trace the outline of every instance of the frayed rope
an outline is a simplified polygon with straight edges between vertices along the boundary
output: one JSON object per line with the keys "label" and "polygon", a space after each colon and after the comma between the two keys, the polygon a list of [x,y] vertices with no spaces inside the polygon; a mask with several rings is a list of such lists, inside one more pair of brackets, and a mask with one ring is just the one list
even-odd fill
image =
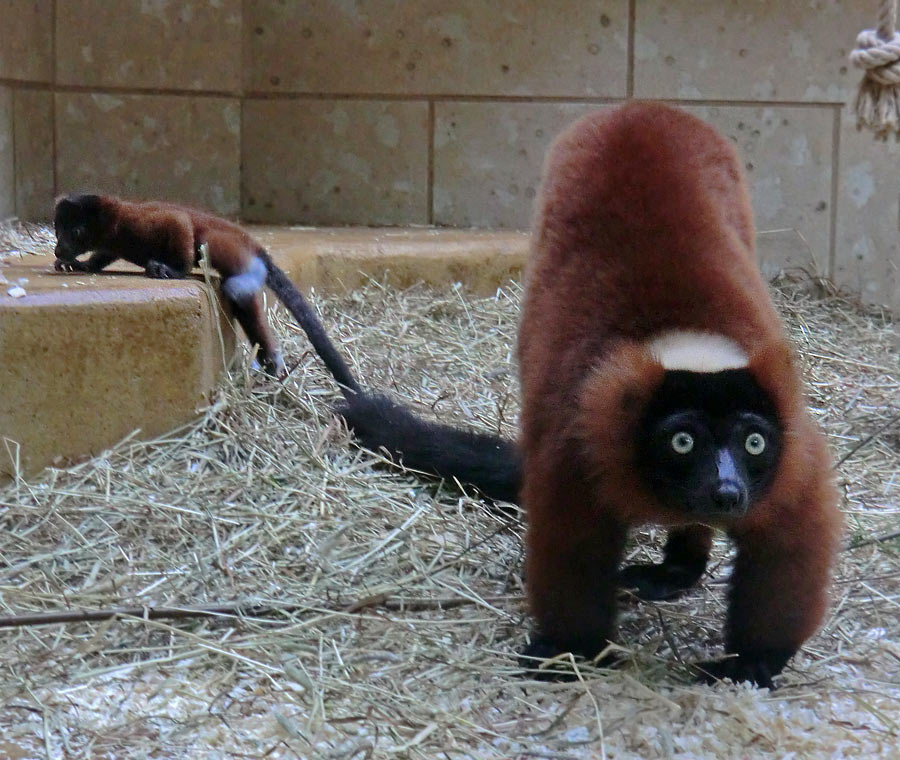
{"label": "frayed rope", "polygon": [[897,0],[882,0],[878,28],[874,30],[864,30],[858,35],[855,48],[850,55],[851,62],[856,66],[865,70],[865,74],[860,84],[855,103],[858,128],[867,128],[873,131],[878,138],[886,140],[892,132],[900,139],[900,34],[896,30]]}

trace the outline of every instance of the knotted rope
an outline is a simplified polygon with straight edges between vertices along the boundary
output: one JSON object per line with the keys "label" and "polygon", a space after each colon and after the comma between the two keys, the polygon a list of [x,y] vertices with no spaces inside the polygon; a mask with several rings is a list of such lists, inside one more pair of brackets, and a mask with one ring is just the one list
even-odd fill
{"label": "knotted rope", "polygon": [[882,0],[877,30],[864,30],[857,36],[856,47],[849,56],[854,65],[865,70],[865,75],[860,84],[855,105],[858,127],[866,127],[874,131],[878,137],[885,140],[892,131],[900,138],[900,33],[896,32],[897,10],[897,0]]}

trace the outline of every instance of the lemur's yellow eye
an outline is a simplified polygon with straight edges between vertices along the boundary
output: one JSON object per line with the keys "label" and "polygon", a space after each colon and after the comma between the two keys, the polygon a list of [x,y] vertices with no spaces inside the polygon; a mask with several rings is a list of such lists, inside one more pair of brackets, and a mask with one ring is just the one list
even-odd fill
{"label": "lemur's yellow eye", "polygon": [[671,442],[672,449],[677,453],[682,455],[687,454],[693,449],[694,443],[693,437],[687,431],[679,431],[672,437]]}
{"label": "lemur's yellow eye", "polygon": [[754,432],[747,437],[745,443],[745,448],[750,455],[758,456],[765,450],[766,442],[764,436],[759,433]]}

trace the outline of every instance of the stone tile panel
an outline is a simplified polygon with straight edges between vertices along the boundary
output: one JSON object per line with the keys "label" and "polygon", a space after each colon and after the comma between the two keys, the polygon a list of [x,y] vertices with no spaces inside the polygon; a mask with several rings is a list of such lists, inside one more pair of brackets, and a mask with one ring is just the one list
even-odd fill
{"label": "stone tile panel", "polygon": [[53,75],[52,38],[53,0],[5,0],[0,7],[0,78],[47,82],[51,81]]}
{"label": "stone tile panel", "polygon": [[15,212],[14,150],[13,107],[13,92],[10,88],[0,87],[0,220],[13,216]]}
{"label": "stone tile panel", "polygon": [[697,106],[684,108],[710,123],[735,142],[750,183],[762,268],[766,276],[774,276],[782,268],[801,267],[821,275],[828,274],[830,245],[831,183],[834,111],[829,107],[816,108],[802,107]]}
{"label": "stone tile panel", "polygon": [[655,98],[845,102],[861,77],[846,60],[859,30],[875,26],[878,2],[865,3],[836,0],[817,0],[813,2],[783,2],[779,0],[640,0],[636,3],[634,84],[636,97]]}
{"label": "stone tile panel", "polygon": [[886,142],[875,141],[870,132],[857,132],[853,115],[846,109],[843,114],[840,153],[834,277],[837,283],[861,295],[866,302],[893,307],[900,315],[900,171],[900,144],[893,140]]}
{"label": "stone tile panel", "polygon": [[120,87],[228,91],[238,91],[241,81],[241,0],[186,0],[172,3],[142,0],[70,0],[57,3],[57,73],[59,82],[94,87]]}
{"label": "stone tile panel", "polygon": [[249,221],[380,225],[423,224],[427,222],[428,144],[428,105],[423,102],[392,102],[324,100],[248,100],[244,107],[243,136],[243,217]]}
{"label": "stone tile panel", "polygon": [[437,225],[514,229],[528,229],[532,206],[537,192],[543,159],[551,141],[566,125],[598,107],[584,104],[455,102],[436,104],[435,116],[434,159],[434,220]]}
{"label": "stone tile panel", "polygon": [[628,0],[504,0],[501,4],[479,0],[420,0],[416,2],[313,0],[286,3],[275,0],[248,0],[244,27],[248,59],[245,86],[252,91],[342,93],[542,95],[625,96]]}
{"label": "stone tile panel", "polygon": [[241,108],[238,99],[194,96],[120,95],[100,93],[57,93],[56,98],[57,168],[58,192],[85,190],[116,193],[135,198],[158,198],[196,204],[220,214],[235,215],[239,210],[240,139]]}
{"label": "stone tile panel", "polygon": [[53,155],[53,94],[47,91],[17,89],[14,96],[15,144],[15,172],[16,208],[18,217],[29,220],[46,220],[51,218],[54,199]]}

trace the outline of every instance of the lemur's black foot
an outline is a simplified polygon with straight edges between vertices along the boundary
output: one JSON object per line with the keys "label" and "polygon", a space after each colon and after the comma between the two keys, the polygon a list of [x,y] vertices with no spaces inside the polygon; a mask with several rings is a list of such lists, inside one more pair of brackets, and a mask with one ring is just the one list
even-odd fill
{"label": "lemur's black foot", "polygon": [[698,582],[703,573],[703,567],[695,568],[662,562],[658,564],[637,564],[626,566],[619,572],[618,583],[621,588],[629,590],[639,598],[644,600],[653,601],[672,599],[680,595]]}
{"label": "lemur's black foot", "polygon": [[288,375],[288,371],[281,352],[278,352],[270,356],[262,356],[259,362],[261,369],[268,375],[279,380],[284,380]]}
{"label": "lemur's black foot", "polygon": [[164,263],[154,259],[150,259],[145,268],[145,272],[147,277],[155,279],[183,279],[185,275],[176,270]]}
{"label": "lemur's black foot", "polygon": [[736,682],[749,682],[761,688],[774,689],[773,680],[782,670],[794,652],[785,650],[761,650],[753,652],[747,652],[722,659],[697,663],[693,666],[698,675],[698,681],[711,684],[726,679]]}
{"label": "lemur's black foot", "polygon": [[541,667],[541,661],[551,660],[566,652],[570,652],[578,658],[588,660],[594,666],[608,667],[616,665],[619,660],[610,653],[594,663],[593,658],[604,649],[606,644],[582,647],[566,647],[558,645],[550,639],[534,632],[531,637],[531,643],[523,649],[519,656],[519,665],[527,671],[523,674],[537,680],[554,681],[565,681],[576,680],[577,675],[568,658],[561,658],[546,667]]}

